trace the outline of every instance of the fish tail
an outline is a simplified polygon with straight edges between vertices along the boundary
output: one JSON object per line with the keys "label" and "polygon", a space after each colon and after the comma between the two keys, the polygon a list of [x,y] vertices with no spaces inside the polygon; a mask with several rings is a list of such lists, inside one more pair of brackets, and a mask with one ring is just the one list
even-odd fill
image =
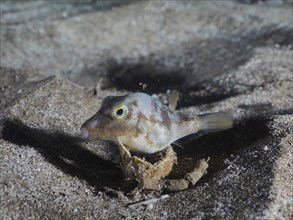
{"label": "fish tail", "polygon": [[233,125],[233,117],[232,113],[226,112],[220,112],[216,113],[210,113],[197,116],[199,117],[199,124],[200,130],[213,131],[223,130],[231,128]]}

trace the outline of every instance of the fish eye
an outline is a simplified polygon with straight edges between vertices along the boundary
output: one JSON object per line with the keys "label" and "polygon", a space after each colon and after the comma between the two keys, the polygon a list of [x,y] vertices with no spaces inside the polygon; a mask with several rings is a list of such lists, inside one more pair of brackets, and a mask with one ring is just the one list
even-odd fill
{"label": "fish eye", "polygon": [[128,113],[128,109],[125,105],[121,104],[116,106],[115,106],[113,110],[113,114],[116,118],[121,119],[125,117]]}

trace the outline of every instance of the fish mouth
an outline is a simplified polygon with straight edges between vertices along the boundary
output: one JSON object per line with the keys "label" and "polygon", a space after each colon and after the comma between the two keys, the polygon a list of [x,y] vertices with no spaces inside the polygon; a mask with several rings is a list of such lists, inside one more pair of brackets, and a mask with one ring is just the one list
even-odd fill
{"label": "fish mouth", "polygon": [[94,138],[90,132],[92,132],[86,127],[82,126],[80,129],[80,135],[81,139],[87,142],[93,141],[97,139],[98,138]]}

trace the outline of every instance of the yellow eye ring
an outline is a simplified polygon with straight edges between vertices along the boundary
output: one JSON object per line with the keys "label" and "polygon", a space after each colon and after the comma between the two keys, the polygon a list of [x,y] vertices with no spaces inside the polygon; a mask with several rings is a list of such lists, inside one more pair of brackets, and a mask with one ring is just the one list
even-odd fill
{"label": "yellow eye ring", "polygon": [[113,108],[113,116],[119,119],[123,119],[128,113],[128,109],[125,105],[121,104],[116,106]]}

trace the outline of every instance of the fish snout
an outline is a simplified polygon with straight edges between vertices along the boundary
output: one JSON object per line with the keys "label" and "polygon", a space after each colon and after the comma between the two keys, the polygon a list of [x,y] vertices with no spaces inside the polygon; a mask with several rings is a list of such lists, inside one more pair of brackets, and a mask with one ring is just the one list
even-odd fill
{"label": "fish snout", "polygon": [[97,124],[97,120],[94,120],[91,118],[84,123],[82,125],[80,129],[81,133],[81,137],[85,140],[89,140],[93,138],[93,131],[97,128],[95,128]]}

